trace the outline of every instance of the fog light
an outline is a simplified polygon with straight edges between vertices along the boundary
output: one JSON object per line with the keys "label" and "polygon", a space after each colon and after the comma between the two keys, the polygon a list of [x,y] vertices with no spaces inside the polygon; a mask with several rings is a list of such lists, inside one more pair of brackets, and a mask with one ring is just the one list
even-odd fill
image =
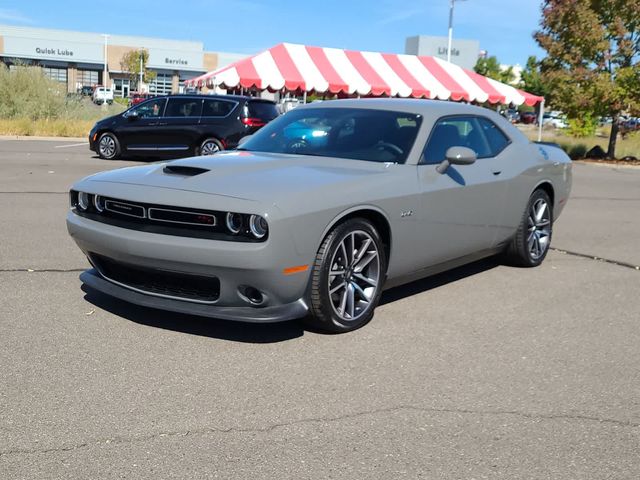
{"label": "fog light", "polygon": [[240,296],[248,302],[256,306],[262,305],[265,301],[265,296],[257,289],[253,287],[245,285],[241,285],[238,289]]}

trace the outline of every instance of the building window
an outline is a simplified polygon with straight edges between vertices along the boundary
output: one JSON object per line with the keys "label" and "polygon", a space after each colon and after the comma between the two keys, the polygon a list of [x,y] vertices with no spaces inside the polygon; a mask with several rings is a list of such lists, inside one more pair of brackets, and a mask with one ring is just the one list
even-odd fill
{"label": "building window", "polygon": [[149,85],[149,92],[153,94],[168,94],[172,93],[172,75],[168,74],[158,73],[156,77]]}
{"label": "building window", "polygon": [[82,86],[94,86],[99,84],[99,72],[90,70],[80,70],[80,68],[77,72],[77,82]]}
{"label": "building window", "polygon": [[62,83],[67,83],[67,69],[63,68],[43,67],[42,69],[45,76],[55,81]]}
{"label": "building window", "polygon": [[114,88],[114,95],[123,98],[128,98],[130,93],[130,79],[125,79],[117,78],[113,80]]}

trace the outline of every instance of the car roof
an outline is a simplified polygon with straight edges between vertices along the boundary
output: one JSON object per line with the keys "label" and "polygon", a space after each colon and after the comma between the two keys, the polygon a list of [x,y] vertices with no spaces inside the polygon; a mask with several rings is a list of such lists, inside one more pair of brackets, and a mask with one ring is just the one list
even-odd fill
{"label": "car roof", "polygon": [[170,94],[165,96],[170,98],[174,97],[183,98],[204,98],[215,99],[232,100],[239,101],[243,100],[259,102],[270,103],[275,104],[275,102],[271,100],[257,97],[253,97],[242,95],[216,95],[198,94],[193,93],[189,94]]}

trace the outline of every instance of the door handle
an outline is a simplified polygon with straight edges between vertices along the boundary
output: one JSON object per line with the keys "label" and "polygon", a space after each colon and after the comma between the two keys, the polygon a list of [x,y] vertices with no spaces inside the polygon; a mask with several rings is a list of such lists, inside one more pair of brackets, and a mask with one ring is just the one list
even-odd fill
{"label": "door handle", "polygon": [[492,170],[493,175],[496,176],[500,175],[501,174],[501,170]]}
{"label": "door handle", "polygon": [[160,122],[156,123],[156,125],[161,126],[168,125],[168,122]]}

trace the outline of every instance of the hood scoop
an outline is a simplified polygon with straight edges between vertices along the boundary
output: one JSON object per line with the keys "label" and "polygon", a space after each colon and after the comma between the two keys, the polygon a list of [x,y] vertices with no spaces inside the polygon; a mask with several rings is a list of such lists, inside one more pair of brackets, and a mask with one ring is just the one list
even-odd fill
{"label": "hood scoop", "polygon": [[194,176],[202,174],[210,171],[209,169],[198,167],[178,165],[167,165],[163,168],[163,172],[166,174],[186,176]]}

